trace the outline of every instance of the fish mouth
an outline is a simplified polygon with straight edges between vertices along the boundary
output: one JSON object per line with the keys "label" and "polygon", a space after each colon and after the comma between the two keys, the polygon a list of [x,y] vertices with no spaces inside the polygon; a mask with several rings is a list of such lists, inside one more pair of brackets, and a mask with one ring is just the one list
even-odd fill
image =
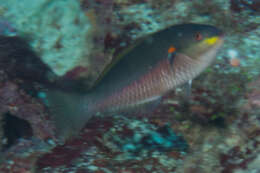
{"label": "fish mouth", "polygon": [[215,35],[217,36],[210,37],[202,41],[204,42],[202,44],[204,45],[211,46],[215,47],[213,46],[218,45],[224,42],[224,35]]}
{"label": "fish mouth", "polygon": [[219,50],[223,44],[225,40],[225,35],[224,34],[216,36],[215,36],[208,39],[203,42],[205,43],[209,46],[211,46],[210,50],[211,49],[214,49]]}

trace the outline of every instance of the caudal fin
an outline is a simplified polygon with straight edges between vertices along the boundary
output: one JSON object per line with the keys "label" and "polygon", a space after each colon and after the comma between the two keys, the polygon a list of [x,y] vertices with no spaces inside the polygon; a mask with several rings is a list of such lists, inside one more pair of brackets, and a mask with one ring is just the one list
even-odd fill
{"label": "caudal fin", "polygon": [[50,90],[46,92],[47,96],[47,98],[46,96],[48,108],[49,107],[53,117],[53,119],[57,128],[57,132],[59,137],[64,140],[77,134],[80,130],[90,118],[92,115],[88,110],[88,103],[89,103],[91,99],[86,96],[82,96],[82,94],[68,92],[57,90]]}

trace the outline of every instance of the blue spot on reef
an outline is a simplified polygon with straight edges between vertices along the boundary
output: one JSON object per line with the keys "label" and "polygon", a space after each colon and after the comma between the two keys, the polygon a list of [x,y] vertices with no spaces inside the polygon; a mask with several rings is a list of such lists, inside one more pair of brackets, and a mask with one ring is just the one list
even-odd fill
{"label": "blue spot on reef", "polygon": [[180,135],[178,135],[167,125],[157,129],[156,131],[152,131],[146,135],[142,137],[137,138],[136,136],[140,136],[136,134],[133,135],[133,139],[128,139],[126,144],[122,145],[122,149],[125,151],[138,153],[142,150],[165,151],[176,150],[181,152],[184,151],[184,152],[188,150],[188,145],[184,138]]}
{"label": "blue spot on reef", "polygon": [[42,99],[46,99],[46,93],[42,92],[39,92],[38,95],[38,97]]}
{"label": "blue spot on reef", "polygon": [[42,100],[45,105],[49,105],[49,103],[47,99],[47,96],[45,92],[38,92],[37,97]]}

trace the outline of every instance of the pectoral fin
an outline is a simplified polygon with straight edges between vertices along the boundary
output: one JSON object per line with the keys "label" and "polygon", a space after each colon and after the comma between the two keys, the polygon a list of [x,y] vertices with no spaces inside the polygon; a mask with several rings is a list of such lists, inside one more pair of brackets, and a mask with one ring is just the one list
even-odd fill
{"label": "pectoral fin", "polygon": [[168,50],[168,60],[169,60],[171,65],[173,65],[175,57],[176,57],[176,48],[174,46],[170,46]]}

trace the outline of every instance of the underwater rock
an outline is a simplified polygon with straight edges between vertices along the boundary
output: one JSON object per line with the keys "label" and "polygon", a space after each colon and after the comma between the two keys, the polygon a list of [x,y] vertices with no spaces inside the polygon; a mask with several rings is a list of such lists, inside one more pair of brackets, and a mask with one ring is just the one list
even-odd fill
{"label": "underwater rock", "polygon": [[56,75],[61,76],[75,67],[79,65],[82,66],[88,66],[88,58],[86,58],[89,54],[92,48],[91,35],[91,24],[81,9],[78,1],[71,0],[67,1],[60,0],[56,1],[43,0],[35,1],[31,0],[21,1],[11,0],[0,4],[0,7],[4,9],[3,15],[8,21],[12,22],[19,35],[25,35],[31,38],[30,44],[41,57],[42,61],[50,67]]}
{"label": "underwater rock", "polygon": [[176,134],[170,126],[166,125],[159,127],[155,127],[154,125],[135,120],[128,124],[123,124],[127,122],[122,121],[120,126],[113,127],[110,131],[103,135],[103,143],[111,150],[115,152],[126,152],[130,155],[142,155],[142,153],[157,152],[167,152],[172,151],[181,152],[185,153],[188,149],[188,145],[184,138],[180,134]]}
{"label": "underwater rock", "polygon": [[49,70],[38,58],[24,39],[16,36],[12,36],[0,35],[0,115],[0,173],[15,172],[13,173],[29,172],[33,171],[36,162],[39,156],[49,151],[54,146],[57,141],[56,137],[54,124],[52,123],[51,118],[44,104],[35,98],[39,84],[36,82],[46,83],[46,75]]}
{"label": "underwater rock", "polygon": [[258,79],[248,84],[248,88],[250,89],[250,93],[247,94],[247,98],[248,98],[249,105],[251,108],[251,109],[255,107],[260,108],[260,78],[258,78]]}
{"label": "underwater rock", "polygon": [[48,83],[48,78],[52,76],[54,76],[53,75],[50,70],[39,58],[29,45],[25,39],[17,36],[5,36],[0,35],[0,69],[4,69],[5,73],[7,73],[9,78],[15,79],[16,78],[22,78],[22,79],[32,83],[37,81],[43,83]]}
{"label": "underwater rock", "polygon": [[3,173],[11,173],[9,172],[16,173],[31,173],[35,172],[34,169],[35,171],[36,162],[40,156],[49,151],[52,147],[52,146],[47,143],[45,143],[42,141],[35,139],[28,140],[22,139],[17,142],[17,143],[17,144],[11,147],[6,151],[1,153],[0,161],[1,159],[0,172]]}
{"label": "underwater rock", "polygon": [[[191,127],[190,128],[190,132],[186,131],[186,138],[189,142],[193,142],[190,148],[192,148],[193,152],[188,154],[184,161],[183,166],[178,167],[176,171],[178,173],[187,173],[194,172],[207,173],[211,172],[226,173],[232,173],[239,172],[243,173],[254,172],[258,172],[260,167],[252,166],[248,166],[255,163],[259,159],[258,154],[260,150],[259,140],[260,136],[259,129],[260,131],[260,123],[257,113],[256,115],[252,109],[250,112],[242,113],[237,114],[235,122],[230,116],[229,125],[224,128],[217,128],[210,126],[202,128],[196,125]],[[195,131],[192,134],[191,131]]]}
{"label": "underwater rock", "polygon": [[56,139],[55,132],[55,128],[52,123],[49,115],[44,105],[33,98],[20,88],[21,84],[17,84],[22,82],[21,80],[17,83],[17,81],[8,81],[8,76],[1,69],[0,92],[0,139],[1,143],[0,148],[0,173],[7,173],[11,172],[15,173],[28,172],[32,172],[35,166],[35,161],[44,153],[48,152],[55,144]]}
{"label": "underwater rock", "polygon": [[[147,133],[143,133],[136,131],[132,131],[133,135],[128,135],[124,137],[122,136],[119,141],[118,138],[110,139],[110,142],[115,142],[118,147],[122,149],[124,152],[137,153],[147,151],[159,151],[159,152],[175,150],[180,152],[184,152],[188,150],[188,145],[182,136],[175,134],[171,128],[169,126],[165,125],[165,126],[159,128],[155,130],[148,130],[147,128]],[[123,129],[123,134],[126,130],[131,131],[131,129]]]}
{"label": "underwater rock", "polygon": [[15,28],[13,28],[13,27],[8,21],[3,18],[0,18],[0,35],[9,36],[15,36],[17,34]]}
{"label": "underwater rock", "polygon": [[[22,90],[13,82],[5,82],[1,83],[0,90],[0,96],[1,120],[5,120],[4,116],[8,119],[14,117],[24,120],[29,124],[32,130],[31,135],[32,135],[41,139],[44,140],[51,138],[51,139],[55,139],[55,128],[52,123],[46,109],[43,104],[40,103],[27,94]],[[6,131],[18,130],[13,128]],[[20,130],[24,130],[22,126]],[[18,123],[20,121],[16,120]],[[13,125],[9,124],[11,128],[11,126]],[[12,123],[16,121],[11,122]],[[7,126],[8,129],[8,125]]]}
{"label": "underwater rock", "polygon": [[249,9],[251,10],[260,12],[260,2],[257,0],[230,0],[231,2],[231,9],[236,12],[240,12],[244,10]]}
{"label": "underwater rock", "polygon": [[56,170],[57,172],[68,171],[74,169],[68,165],[74,165],[76,170],[87,167],[89,164],[77,164],[77,160],[81,160],[85,163],[93,159],[91,157],[95,155],[94,153],[100,150],[102,152],[108,152],[107,148],[100,141],[100,137],[113,126],[113,121],[111,121],[111,118],[95,118],[90,121],[77,137],[67,140],[63,145],[59,145],[54,148],[48,153],[42,156],[38,161],[37,165],[38,169],[37,170],[41,172],[48,172],[49,170],[53,171]]}
{"label": "underwater rock", "polygon": [[[7,142],[5,137],[4,136],[3,120],[3,116],[0,116],[0,150],[2,150],[4,144]],[[0,114],[2,114],[1,112]]]}
{"label": "underwater rock", "polygon": [[[50,171],[64,172],[71,171],[88,172],[101,171],[120,172],[126,170],[133,172],[145,172],[164,170],[173,170],[181,163],[181,159],[185,156],[187,144],[181,137],[176,135],[171,128],[167,127],[158,128],[148,122],[137,120],[130,121],[130,119],[120,116],[116,118],[110,117],[101,117],[92,118],[78,137],[69,140],[63,145],[55,147],[51,152],[42,156],[38,161],[38,167],[37,171],[44,173]],[[137,150],[131,151],[124,151],[132,142]],[[146,136],[156,143],[153,145],[146,145]],[[167,141],[172,145],[167,145],[166,143],[156,144],[162,142],[160,139]]]}

